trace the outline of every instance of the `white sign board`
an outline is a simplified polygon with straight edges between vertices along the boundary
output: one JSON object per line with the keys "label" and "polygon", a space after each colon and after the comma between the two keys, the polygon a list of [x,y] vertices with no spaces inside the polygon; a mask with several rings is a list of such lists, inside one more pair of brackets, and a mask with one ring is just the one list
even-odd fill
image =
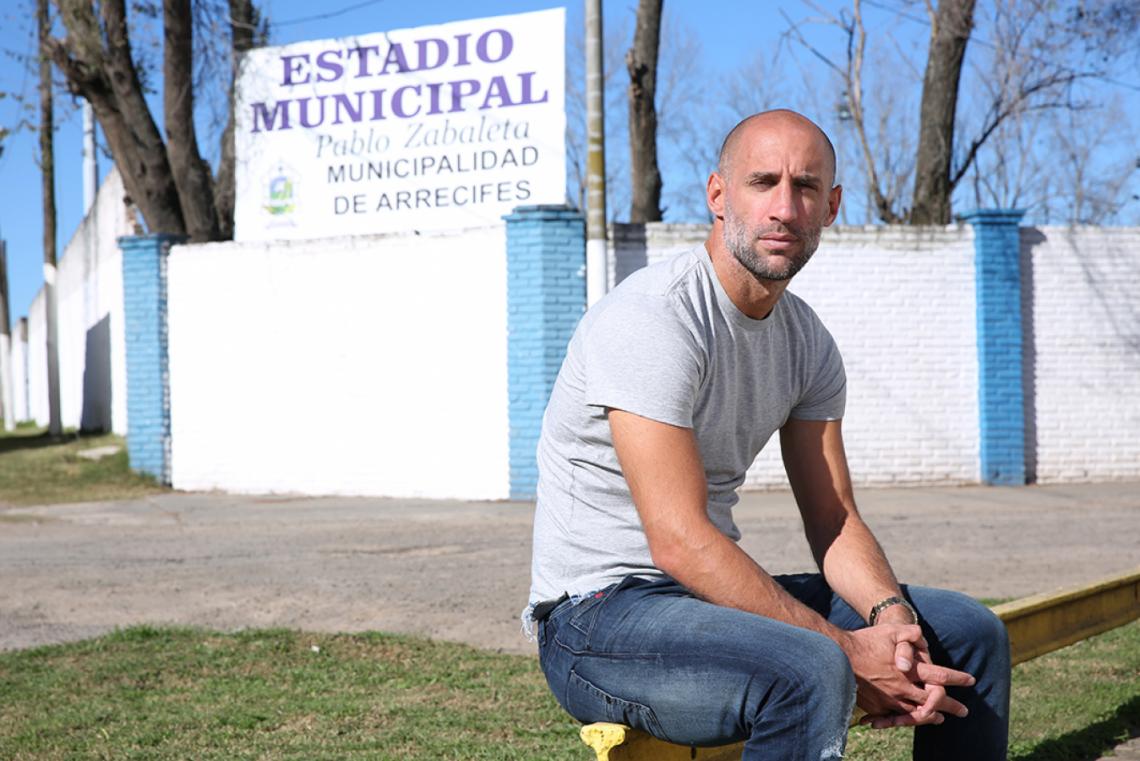
{"label": "white sign board", "polygon": [[519,205],[562,203],[565,199],[564,9],[542,11],[252,50],[242,59],[237,87],[235,135],[236,167],[235,240],[273,240],[417,230],[432,231],[494,224]]}

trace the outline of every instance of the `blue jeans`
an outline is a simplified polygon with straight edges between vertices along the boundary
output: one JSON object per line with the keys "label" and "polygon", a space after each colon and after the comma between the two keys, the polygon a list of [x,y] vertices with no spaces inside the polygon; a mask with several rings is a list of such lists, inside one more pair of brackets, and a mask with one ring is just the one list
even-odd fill
{"label": "blue jeans", "polygon": [[[541,665],[556,699],[572,716],[585,723],[603,721],[627,724],[675,744],[703,746],[745,741],[743,760],[803,761],[842,757],[855,695],[855,680],[845,653],[828,637],[770,619],[701,601],[672,579],[648,580],[632,577],[577,602],[564,601],[537,625]],[[978,679],[974,687],[948,689],[970,712],[964,720],[948,715],[943,725],[919,727],[915,732],[915,760],[1000,761],[1006,758],[1010,666],[1008,638],[1003,624],[986,607],[959,593],[912,586],[902,589],[919,613],[934,662],[969,672]],[[852,630],[866,626],[861,616],[831,591],[820,574],[775,577],[792,595],[841,628]]]}

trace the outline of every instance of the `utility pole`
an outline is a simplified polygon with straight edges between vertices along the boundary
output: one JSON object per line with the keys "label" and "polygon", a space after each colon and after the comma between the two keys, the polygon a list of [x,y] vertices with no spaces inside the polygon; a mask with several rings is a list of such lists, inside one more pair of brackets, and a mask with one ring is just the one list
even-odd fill
{"label": "utility pole", "polygon": [[84,211],[85,215],[90,212],[94,203],[98,188],[98,169],[96,151],[96,126],[93,108],[88,100],[84,99],[82,107],[84,140],[83,145],[83,185]]}
{"label": "utility pole", "polygon": [[50,24],[48,0],[37,0],[37,22],[38,30],[40,117],[39,134],[42,184],[43,226],[44,285],[47,337],[46,341],[49,412],[49,432],[53,437],[62,435],[58,346],[58,330],[55,286],[56,282],[56,212],[54,188],[54,173],[53,108],[51,70],[52,64],[47,44],[50,34]]}
{"label": "utility pole", "polygon": [[603,92],[604,88],[602,16],[601,0],[585,0],[585,19],[587,138],[587,305],[591,306],[603,297],[608,288],[608,273],[606,227],[606,202]]}
{"label": "utility pole", "polygon": [[14,395],[13,393],[11,359],[11,340],[6,251],[6,242],[0,238],[0,402],[3,406],[4,422],[4,430],[13,431],[15,427]]}

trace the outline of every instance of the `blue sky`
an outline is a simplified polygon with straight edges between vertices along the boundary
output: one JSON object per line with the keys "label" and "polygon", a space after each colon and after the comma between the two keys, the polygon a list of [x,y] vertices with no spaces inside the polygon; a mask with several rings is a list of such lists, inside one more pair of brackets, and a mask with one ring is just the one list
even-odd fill
{"label": "blue sky", "polygon": [[[820,64],[801,49],[794,56],[781,37],[787,29],[786,17],[802,21],[818,14],[799,0],[718,0],[715,4],[693,0],[666,0],[666,12],[681,34],[696,40],[696,45],[680,53],[699,56],[700,76],[714,87],[727,85],[730,75],[758,60],[782,56],[783,65],[765,84],[778,100],[782,92],[811,114],[812,105],[829,111],[841,95]],[[320,6],[303,0],[263,0],[262,6],[273,23],[270,41],[274,44],[439,23],[478,16],[500,15],[554,7],[566,7],[568,36],[578,34],[583,25],[582,0],[563,3],[528,0],[481,0],[477,3],[452,0],[333,0]],[[35,133],[25,130],[6,139],[0,161],[0,234],[8,243],[12,318],[25,315],[42,282],[42,231]],[[57,95],[56,182],[59,250],[68,242],[82,217],[81,122],[79,111],[66,94]],[[0,49],[7,53],[0,61],[0,91],[23,94],[34,107],[36,76],[11,55],[31,55],[36,40],[31,0],[17,0],[0,11]],[[902,16],[887,9],[904,9],[903,0],[866,1],[868,35],[881,41],[889,35],[896,51],[904,50],[921,63],[925,55],[927,31],[922,21],[922,4],[912,3]],[[631,29],[637,0],[604,0],[606,27]],[[670,175],[671,165],[684,163],[665,148],[661,159],[673,191],[694,181],[699,166],[686,175]],[[1130,115],[1140,117],[1140,91],[1126,87],[1110,88],[1109,95],[1123,102]],[[21,117],[18,103],[10,97],[0,100],[0,126],[12,127]],[[818,25],[811,40],[837,56],[840,36]],[[828,9],[849,7],[843,0],[826,0],[819,5]],[[722,132],[723,114],[712,130]],[[108,169],[105,157],[101,162],[101,177]]]}

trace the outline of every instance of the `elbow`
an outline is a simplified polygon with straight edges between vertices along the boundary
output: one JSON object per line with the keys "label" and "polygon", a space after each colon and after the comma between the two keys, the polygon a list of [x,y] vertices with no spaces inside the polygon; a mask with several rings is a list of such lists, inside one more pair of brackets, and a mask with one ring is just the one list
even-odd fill
{"label": "elbow", "polygon": [[698,570],[700,558],[708,555],[703,550],[707,542],[701,542],[700,532],[687,532],[679,531],[669,532],[657,531],[647,533],[650,552],[654,566],[663,573],[683,583],[687,577]]}
{"label": "elbow", "polygon": [[685,553],[675,546],[667,543],[650,541],[650,553],[654,566],[663,573],[675,579],[683,576],[686,563],[684,559]]}

